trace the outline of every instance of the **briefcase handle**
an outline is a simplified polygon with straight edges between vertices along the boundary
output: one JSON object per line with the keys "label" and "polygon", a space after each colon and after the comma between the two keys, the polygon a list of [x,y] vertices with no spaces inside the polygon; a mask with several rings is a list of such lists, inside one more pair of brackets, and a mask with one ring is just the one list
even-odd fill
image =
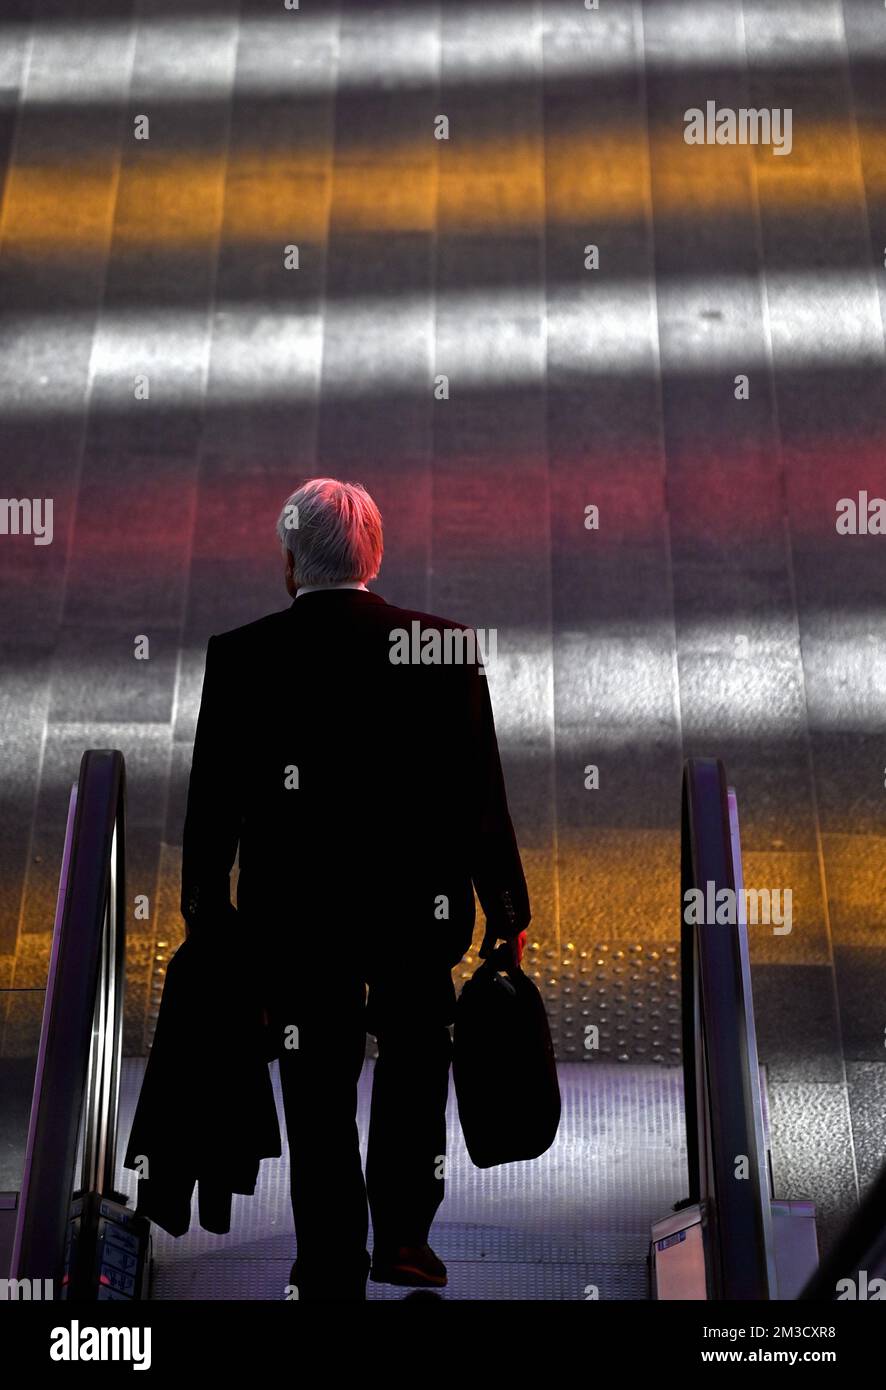
{"label": "briefcase handle", "polygon": [[515,962],[508,942],[504,941],[492,950],[489,955],[483,958],[480,969],[487,968],[489,973],[505,972],[512,977],[522,973],[522,967]]}

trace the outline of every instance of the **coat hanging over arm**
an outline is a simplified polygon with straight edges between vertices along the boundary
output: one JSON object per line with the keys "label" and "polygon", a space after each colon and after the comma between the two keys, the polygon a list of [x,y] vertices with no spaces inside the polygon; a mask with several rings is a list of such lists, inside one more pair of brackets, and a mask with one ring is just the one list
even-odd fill
{"label": "coat hanging over arm", "polygon": [[168,966],[153,1045],[148,1059],[123,1165],[140,1173],[136,1211],[177,1237],[190,1227],[192,1194],[197,1184],[199,1221],[202,1228],[222,1235],[230,1231],[232,1193],[253,1195],[261,1158],[281,1156],[280,1128],[268,1065],[275,1054],[263,1016],[258,969],[236,937],[236,913],[232,908],[230,921],[212,931],[192,932],[174,954]]}

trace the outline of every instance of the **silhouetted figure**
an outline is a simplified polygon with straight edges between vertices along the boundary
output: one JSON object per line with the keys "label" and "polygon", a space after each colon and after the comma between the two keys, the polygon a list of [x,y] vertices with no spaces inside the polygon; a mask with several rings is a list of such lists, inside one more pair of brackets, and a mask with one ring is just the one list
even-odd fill
{"label": "silhouetted figure", "polygon": [[[182,910],[191,932],[235,921],[245,971],[259,971],[279,1052],[298,1256],[292,1277],[301,1298],[363,1299],[369,1266],[367,1196],[374,1230],[373,1279],[430,1288],[446,1284],[446,1270],[428,1245],[430,1227],[444,1194],[445,1120],[455,994],[450,972],[472,945],[475,887],[487,921],[481,955],[506,938],[520,958],[530,913],[526,884],[508,808],[482,657],[469,649],[473,630],[439,617],[393,606],[364,586],[378,574],[382,556],[382,520],[371,498],[360,486],[315,478],[289,497],[278,523],[291,607],[209,640],[183,839]],[[367,1030],[377,1039],[365,1183],[361,1166],[355,1112]],[[404,646],[402,633],[424,644],[426,660],[398,659],[418,652]],[[237,909],[230,903],[230,876],[239,846]]]}

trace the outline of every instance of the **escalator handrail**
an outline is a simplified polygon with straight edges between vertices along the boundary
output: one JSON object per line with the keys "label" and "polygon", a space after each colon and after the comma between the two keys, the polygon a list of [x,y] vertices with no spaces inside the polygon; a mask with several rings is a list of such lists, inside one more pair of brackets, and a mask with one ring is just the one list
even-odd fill
{"label": "escalator handrail", "polygon": [[[111,1045],[111,1122],[101,1181],[113,1186],[117,1097],[122,1036],[122,1004],[125,945],[125,765],[119,750],[88,750],[83,754],[69,820],[44,1010],[12,1264],[12,1276],[21,1279],[52,1279],[59,1288],[84,1099],[87,1089],[99,989],[107,991]],[[101,967],[107,958],[113,961],[113,979],[104,978]],[[112,922],[113,943],[104,942],[106,921]]]}
{"label": "escalator handrail", "polygon": [[[764,1208],[769,1199],[757,1177],[763,1169],[758,1141],[740,941],[737,926],[687,923],[684,907],[687,889],[736,889],[726,773],[719,759],[688,759],[684,767],[681,860],[681,965],[683,1008],[684,1080],[690,1201],[708,1203],[713,1229],[713,1298],[731,1300],[764,1300],[775,1295],[769,1286],[769,1256]],[[750,1173],[744,1181],[734,1176],[737,1156],[747,1156]],[[710,1191],[705,1135],[709,1144],[713,1186]]]}

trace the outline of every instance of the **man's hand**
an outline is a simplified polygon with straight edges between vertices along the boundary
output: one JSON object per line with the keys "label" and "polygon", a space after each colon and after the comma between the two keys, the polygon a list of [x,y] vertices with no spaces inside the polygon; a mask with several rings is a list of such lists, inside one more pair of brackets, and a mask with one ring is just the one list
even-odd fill
{"label": "man's hand", "polygon": [[509,947],[515,967],[520,967],[526,942],[527,931],[525,930],[511,938],[498,938],[487,932],[479,949],[478,955],[483,959],[488,958],[496,948],[496,942],[501,941]]}

